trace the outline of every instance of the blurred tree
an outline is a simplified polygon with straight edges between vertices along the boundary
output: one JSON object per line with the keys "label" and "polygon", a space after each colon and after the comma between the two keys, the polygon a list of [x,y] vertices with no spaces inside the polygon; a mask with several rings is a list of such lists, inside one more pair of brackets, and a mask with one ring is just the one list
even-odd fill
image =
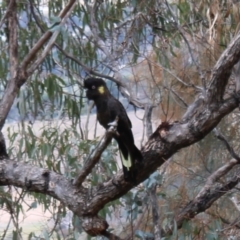
{"label": "blurred tree", "polygon": [[[5,217],[4,212],[8,213],[9,222],[0,226],[1,239],[51,239],[84,239],[84,231],[91,236],[113,239],[239,239],[239,165],[238,144],[240,135],[238,131],[240,94],[240,64],[239,3],[235,1],[162,1],[154,0],[76,1],[72,0],[44,1],[27,1],[5,0],[0,3],[1,58],[0,63],[0,128],[6,137],[8,156],[3,152],[4,138],[0,135],[1,158],[0,165],[0,195],[1,215]],[[134,138],[141,144],[145,163],[137,177],[138,187],[125,182],[117,163],[118,151],[115,143],[111,141],[111,128],[100,140],[98,135],[103,135],[95,120],[94,107],[86,102],[82,85],[83,79],[90,75],[104,78],[113,94],[121,100],[134,118],[133,125],[142,136]],[[27,231],[22,223],[24,218],[40,205],[49,218],[48,230],[43,228]]]}

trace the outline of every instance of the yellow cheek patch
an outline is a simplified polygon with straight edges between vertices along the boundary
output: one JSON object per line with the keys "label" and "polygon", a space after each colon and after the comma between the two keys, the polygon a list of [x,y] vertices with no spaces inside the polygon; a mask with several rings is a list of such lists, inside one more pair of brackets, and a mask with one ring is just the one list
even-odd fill
{"label": "yellow cheek patch", "polygon": [[105,90],[104,91],[104,86],[100,86],[98,89],[98,92],[101,94],[103,94]]}

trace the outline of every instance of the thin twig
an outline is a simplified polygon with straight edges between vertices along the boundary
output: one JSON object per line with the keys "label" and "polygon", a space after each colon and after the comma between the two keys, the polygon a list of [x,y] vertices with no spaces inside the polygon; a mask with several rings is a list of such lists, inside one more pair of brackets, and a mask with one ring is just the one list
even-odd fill
{"label": "thin twig", "polygon": [[236,154],[234,150],[230,145],[228,141],[225,136],[218,131],[216,127],[213,131],[215,136],[224,143],[224,144],[229,152],[231,156],[239,162],[240,162],[240,156],[237,154]]}
{"label": "thin twig", "polygon": [[11,216],[6,227],[3,232],[3,234],[1,237],[0,235],[1,239],[5,239],[6,234],[8,233],[8,229],[9,229],[12,218]]}

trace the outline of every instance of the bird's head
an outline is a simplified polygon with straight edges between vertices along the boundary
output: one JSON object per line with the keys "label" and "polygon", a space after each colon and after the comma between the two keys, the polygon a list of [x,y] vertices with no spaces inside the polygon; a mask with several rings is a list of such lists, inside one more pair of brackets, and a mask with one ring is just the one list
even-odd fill
{"label": "bird's head", "polygon": [[86,90],[86,95],[89,100],[95,100],[103,96],[107,96],[105,95],[109,93],[109,91],[106,85],[105,81],[99,78],[94,78],[92,77],[85,80],[84,81],[84,88],[88,90]]}

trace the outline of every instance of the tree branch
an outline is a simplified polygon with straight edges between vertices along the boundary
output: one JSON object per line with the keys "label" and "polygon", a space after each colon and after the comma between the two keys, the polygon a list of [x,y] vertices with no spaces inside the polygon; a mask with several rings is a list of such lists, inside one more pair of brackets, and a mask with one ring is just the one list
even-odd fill
{"label": "tree branch", "polygon": [[[55,30],[49,41],[48,45],[45,48],[42,53],[35,62],[35,63],[31,64],[33,65],[29,67],[28,72],[27,70],[28,75],[31,75],[42,62],[46,56],[52,48],[56,40],[56,39],[60,32],[60,29],[56,30]],[[60,14],[60,16],[62,15],[62,19],[60,23],[59,24],[58,23],[59,27],[64,25],[69,16],[73,10],[77,2],[78,1],[72,1],[74,2],[70,5],[69,3],[67,7],[68,11],[64,11],[64,15],[62,14]]]}
{"label": "tree branch", "polygon": [[7,26],[9,37],[8,42],[9,50],[10,70],[10,74],[11,78],[15,77],[18,65],[18,48],[17,29],[17,7],[16,0],[10,0],[8,6],[8,11],[7,18],[8,26]]}
{"label": "tree branch", "polygon": [[[218,186],[210,190],[207,185],[206,189],[205,186],[203,190],[203,191],[196,196],[194,200],[193,200],[185,207],[183,209],[177,216],[175,219],[177,223],[178,228],[181,228],[183,222],[189,220],[193,218],[199,213],[203,212],[210,207],[213,203],[215,201],[232,189],[240,182],[240,173],[237,174],[237,175],[233,177],[224,184],[220,186]],[[171,231],[169,231],[165,234],[170,234]]]}
{"label": "tree branch", "polygon": [[81,170],[78,174],[74,181],[74,185],[79,186],[81,186],[83,182],[89,174],[95,165],[96,165],[100,158],[103,151],[104,151],[111,141],[113,134],[116,133],[116,126],[111,126],[105,133],[105,134],[100,141],[93,152],[89,155],[85,163],[85,164]]}
{"label": "tree branch", "polygon": [[11,10],[14,4],[15,4],[15,0],[11,0],[9,3],[5,13],[0,21],[0,28],[2,28],[2,24],[3,25],[5,20],[11,12]]}
{"label": "tree branch", "polygon": [[[214,134],[215,132],[216,137],[223,141],[230,153],[234,158],[230,160],[230,161],[219,168],[213,173],[209,176],[204,186],[201,190],[197,195],[194,200],[190,201],[178,215],[177,214],[176,220],[178,228],[181,228],[182,224],[183,224],[184,220],[188,220],[191,218],[195,217],[198,213],[203,212],[212,205],[213,202],[219,198],[219,197],[227,192],[237,185],[240,179],[239,173],[224,184],[219,185],[214,187],[213,185],[222,177],[228,173],[232,168],[240,163],[239,156],[235,153],[230,145],[224,136],[217,131],[217,129],[214,129]],[[167,234],[170,234],[172,230],[169,230]]]}
{"label": "tree branch", "polygon": [[[185,123],[177,122],[170,124],[166,127],[160,125],[156,131],[152,135],[149,140],[142,149],[142,153],[144,158],[142,169],[145,171],[138,171],[139,173],[137,177],[137,184],[148,178],[151,174],[169,158],[180,149],[188,146],[200,140],[210,132],[219,122],[222,118],[238,106],[238,102],[234,97],[225,101],[225,103],[219,108],[207,115],[203,111],[200,117],[191,122]],[[104,184],[104,186],[96,186],[93,191],[93,198],[88,202],[89,214],[94,214],[100,210],[105,204],[118,198],[123,195],[131,189],[132,185],[124,181],[123,178],[122,173],[117,173],[114,177],[114,181],[119,183],[117,187],[112,184],[112,180]],[[199,128],[194,129],[194,125],[199,126]]]}
{"label": "tree branch", "polygon": [[208,87],[207,94],[209,103],[212,103],[217,102],[221,103],[226,86],[227,83],[232,71],[234,65],[239,61],[240,57],[240,33],[237,34],[237,35],[221,55],[214,67],[212,71],[212,73],[210,83]]}
{"label": "tree branch", "polygon": [[[25,71],[26,71],[28,66],[30,62],[34,60],[35,57],[38,52],[43,46],[51,37],[53,34],[53,33],[50,28],[39,40],[30,51],[26,57],[24,58],[20,67]],[[61,12],[58,17],[62,19],[64,19],[67,14],[69,14],[69,10],[70,12],[72,11],[72,7],[76,4],[76,0],[70,0],[68,4],[66,6]]]}

